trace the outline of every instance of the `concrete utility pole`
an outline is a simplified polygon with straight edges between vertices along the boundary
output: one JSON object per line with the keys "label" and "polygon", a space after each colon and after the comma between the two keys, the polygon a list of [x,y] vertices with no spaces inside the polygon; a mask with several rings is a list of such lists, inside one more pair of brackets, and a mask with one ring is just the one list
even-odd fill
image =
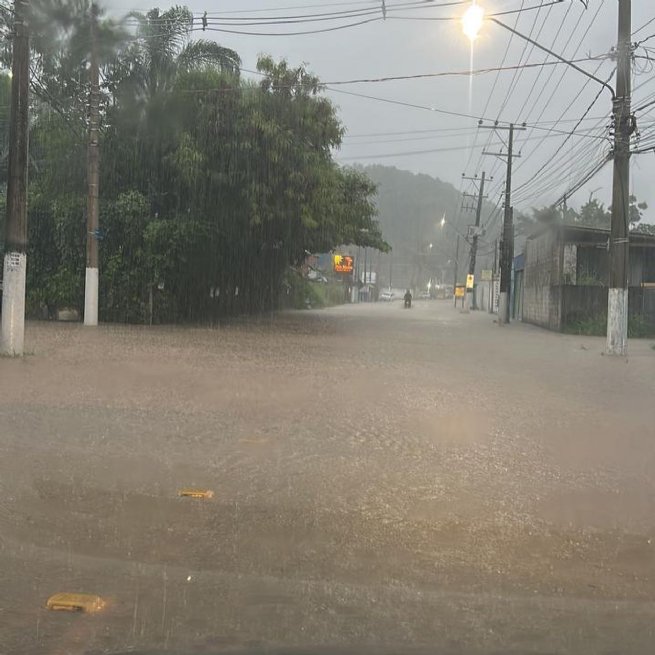
{"label": "concrete utility pole", "polygon": [[[481,218],[482,204],[484,196],[484,190],[486,173],[482,171],[478,192],[477,205],[476,209],[475,230],[471,242],[468,274],[474,276],[475,274],[479,232]],[[468,312],[471,308],[476,309],[474,294],[473,289],[467,290],[465,296],[465,311]]]}
{"label": "concrete utility pole", "polygon": [[457,238],[456,254],[454,262],[453,285],[453,289],[454,305],[456,308],[457,304],[457,299],[456,292],[457,284],[458,268],[459,248],[460,240],[460,236],[458,233]]}
{"label": "concrete utility pole", "polygon": [[492,279],[491,284],[489,304],[489,313],[493,314],[494,310],[495,300],[495,292],[496,282],[498,270],[498,261],[499,241],[497,238],[494,243],[494,253]]}
{"label": "concrete utility pole", "polygon": [[630,142],[631,135],[635,128],[634,118],[631,114],[631,58],[632,54],[631,33],[631,0],[619,0],[616,89],[613,109],[614,121],[614,142],[613,185],[611,215],[610,254],[610,269],[608,299],[607,338],[607,354],[623,356],[627,354],[628,312],[629,210],[629,176]]}
{"label": "concrete utility pole", "polygon": [[29,32],[26,20],[30,0],[14,0],[14,24],[9,144],[6,220],[5,233],[5,250],[3,272],[1,339],[2,353],[12,356],[21,356],[24,350],[27,224],[28,144],[29,62]]}
{"label": "concrete utility pole", "polygon": [[91,54],[89,74],[90,87],[89,96],[89,114],[88,137],[87,168],[88,187],[87,214],[86,263],[84,321],[85,326],[97,326],[98,322],[99,268],[98,257],[99,217],[98,197],[99,193],[99,71],[97,49],[97,24],[98,8],[96,4],[92,4],[90,11],[90,24]]}
{"label": "concrete utility pole", "polygon": [[498,325],[509,323],[510,315],[511,276],[514,246],[513,210],[511,204],[511,191],[513,158],[521,156],[513,152],[514,131],[519,130],[526,130],[524,126],[516,127],[513,123],[508,126],[479,126],[497,130],[509,130],[508,153],[490,153],[483,150],[483,154],[496,156],[507,159],[507,167],[505,192],[503,232],[501,243],[500,264],[500,292],[498,318]]}
{"label": "concrete utility pole", "polygon": [[392,253],[389,253],[389,289],[392,289],[392,282],[393,268],[393,264]]}

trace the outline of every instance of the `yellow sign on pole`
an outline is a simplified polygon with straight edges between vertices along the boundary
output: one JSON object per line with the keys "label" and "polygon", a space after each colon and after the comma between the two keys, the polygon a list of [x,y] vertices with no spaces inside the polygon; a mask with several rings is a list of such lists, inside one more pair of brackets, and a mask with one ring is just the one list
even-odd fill
{"label": "yellow sign on pole", "polygon": [[471,291],[474,287],[474,275],[467,275],[466,285],[466,289]]}
{"label": "yellow sign on pole", "polygon": [[455,289],[455,297],[458,298],[463,298],[465,294],[465,287],[462,285],[457,285]]}

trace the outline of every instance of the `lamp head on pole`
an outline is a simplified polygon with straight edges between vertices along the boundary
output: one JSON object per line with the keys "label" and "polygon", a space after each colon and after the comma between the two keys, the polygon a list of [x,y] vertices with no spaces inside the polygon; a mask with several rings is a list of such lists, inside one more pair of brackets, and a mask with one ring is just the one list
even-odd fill
{"label": "lamp head on pole", "polygon": [[465,35],[473,42],[478,36],[483,24],[484,18],[484,9],[474,0],[462,17],[462,28]]}

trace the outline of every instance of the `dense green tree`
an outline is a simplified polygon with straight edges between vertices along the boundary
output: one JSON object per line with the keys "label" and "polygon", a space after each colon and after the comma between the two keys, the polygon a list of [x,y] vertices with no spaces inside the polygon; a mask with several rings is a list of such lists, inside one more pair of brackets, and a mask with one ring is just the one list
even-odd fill
{"label": "dense green tree", "polygon": [[648,204],[645,202],[638,202],[636,196],[630,194],[629,218],[629,222],[632,229],[642,220],[643,216],[643,212],[648,208]]}
{"label": "dense green tree", "polygon": [[610,213],[601,202],[594,198],[590,198],[588,202],[581,206],[576,222],[585,226],[605,229],[609,229],[611,221],[611,217]]}
{"label": "dense green tree", "polygon": [[[131,16],[126,26],[137,26],[128,38],[114,24],[102,22],[103,92],[101,138],[101,248],[100,316],[106,321],[193,321],[276,307],[282,279],[289,267],[302,263],[308,251],[328,251],[340,244],[353,243],[387,249],[375,218],[374,185],[362,172],[338,167],[331,156],[342,140],[343,128],[318,79],[303,66],[296,67],[264,57],[259,61],[260,80],[241,79],[237,54],[212,42],[190,40],[192,17],[188,9],[176,8]],[[28,289],[30,310],[68,306],[82,308],[86,230],[86,122],[89,1],[34,0],[34,23],[42,22],[43,30],[33,42],[39,91],[34,97],[31,128]]]}

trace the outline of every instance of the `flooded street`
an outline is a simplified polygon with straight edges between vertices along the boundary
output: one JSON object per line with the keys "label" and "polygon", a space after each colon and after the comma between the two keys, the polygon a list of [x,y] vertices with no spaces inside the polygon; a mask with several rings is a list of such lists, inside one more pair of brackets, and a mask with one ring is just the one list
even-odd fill
{"label": "flooded street", "polygon": [[[241,652],[262,652],[269,648],[458,653],[651,653],[655,639],[655,352],[650,341],[631,341],[629,360],[603,357],[604,339],[560,335],[520,324],[499,328],[487,313],[462,314],[447,301],[432,301],[404,311],[399,303],[363,304],[235,322],[220,329],[112,326],[89,330],[80,325],[29,323],[24,360],[0,359],[0,641],[6,653]],[[92,615],[47,612],[47,597],[65,591],[99,594],[109,601],[105,611]],[[179,498],[180,488],[212,489],[212,499]]]}

